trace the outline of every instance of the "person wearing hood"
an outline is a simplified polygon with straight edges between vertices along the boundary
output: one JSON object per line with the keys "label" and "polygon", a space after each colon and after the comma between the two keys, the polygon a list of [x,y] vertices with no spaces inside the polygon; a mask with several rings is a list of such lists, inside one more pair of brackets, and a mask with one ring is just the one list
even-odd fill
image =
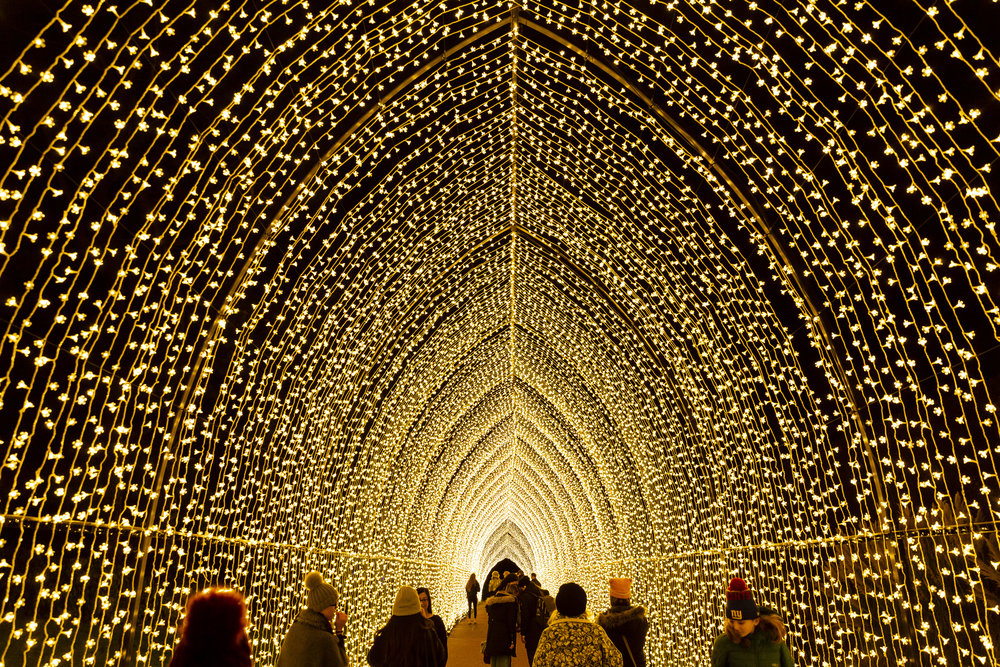
{"label": "person wearing hood", "polygon": [[347,663],[344,647],[344,630],[347,620],[346,614],[337,610],[338,592],[324,581],[320,573],[313,571],[306,576],[305,583],[307,589],[306,608],[299,613],[283,640],[275,667],[345,667]]}
{"label": "person wearing hood", "polygon": [[445,650],[431,621],[424,617],[417,590],[409,586],[401,586],[398,591],[392,609],[392,615],[384,627],[376,633],[372,646],[367,655],[367,662],[372,667],[444,667],[446,660]]}
{"label": "person wearing hood", "polygon": [[597,621],[621,653],[625,667],[646,667],[644,646],[649,626],[643,607],[631,605],[631,579],[621,578],[609,579],[610,597],[610,608],[598,616]]}
{"label": "person wearing hood", "polygon": [[512,656],[516,656],[516,644],[518,621],[518,610],[517,597],[519,589],[516,583],[511,583],[504,589],[499,591],[488,599],[485,605],[488,618],[487,638],[483,645],[484,661],[488,661],[491,667],[510,667]]}
{"label": "person wearing hood", "polygon": [[589,619],[586,607],[586,593],[579,584],[571,582],[562,585],[556,596],[556,611],[540,638],[532,667],[623,667],[622,655],[601,627]]}

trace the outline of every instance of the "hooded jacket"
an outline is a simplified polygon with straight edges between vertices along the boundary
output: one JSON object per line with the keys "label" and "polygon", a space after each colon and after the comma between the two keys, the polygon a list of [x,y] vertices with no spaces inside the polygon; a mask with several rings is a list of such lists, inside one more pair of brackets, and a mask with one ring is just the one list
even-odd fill
{"label": "hooded jacket", "polygon": [[488,599],[485,605],[488,617],[488,623],[487,636],[483,652],[486,658],[495,655],[516,655],[515,647],[516,643],[518,612],[517,598],[504,592],[500,591]]}
{"label": "hooded jacket", "polygon": [[575,617],[565,617],[555,614],[542,634],[534,658],[533,667],[623,667],[622,655],[611,641],[601,626],[585,618]]}
{"label": "hooded jacket", "polygon": [[645,667],[646,661],[644,647],[649,626],[643,606],[613,606],[598,616],[597,622],[605,631],[622,655],[624,667]]}
{"label": "hooded jacket", "polygon": [[346,655],[329,621],[319,612],[306,608],[300,612],[283,640],[276,665],[276,667],[345,667],[347,663]]}

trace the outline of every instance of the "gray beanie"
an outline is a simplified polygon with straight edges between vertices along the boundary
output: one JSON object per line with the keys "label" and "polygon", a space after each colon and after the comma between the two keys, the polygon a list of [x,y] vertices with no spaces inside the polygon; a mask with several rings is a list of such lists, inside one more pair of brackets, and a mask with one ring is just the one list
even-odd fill
{"label": "gray beanie", "polygon": [[305,579],[305,584],[308,590],[307,597],[307,607],[312,610],[320,612],[329,607],[338,605],[338,592],[330,585],[324,582],[322,576],[319,572],[313,571],[308,574]]}
{"label": "gray beanie", "polygon": [[421,608],[417,591],[412,587],[403,585],[399,588],[392,608],[392,616],[407,616],[421,613]]}

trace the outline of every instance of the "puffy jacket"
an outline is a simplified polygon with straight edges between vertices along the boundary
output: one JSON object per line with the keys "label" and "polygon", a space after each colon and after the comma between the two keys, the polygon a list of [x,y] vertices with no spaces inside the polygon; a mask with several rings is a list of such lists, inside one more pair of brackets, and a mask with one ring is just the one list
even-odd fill
{"label": "puffy jacket", "polygon": [[711,655],[711,667],[793,667],[791,655],[787,645],[784,641],[773,642],[767,632],[756,630],[748,636],[749,646],[745,647],[735,643],[723,632],[714,642]]}
{"label": "puffy jacket", "polygon": [[645,667],[646,663],[644,648],[649,625],[644,608],[640,606],[611,606],[609,610],[599,615],[596,622],[603,628],[622,655],[624,667]]}

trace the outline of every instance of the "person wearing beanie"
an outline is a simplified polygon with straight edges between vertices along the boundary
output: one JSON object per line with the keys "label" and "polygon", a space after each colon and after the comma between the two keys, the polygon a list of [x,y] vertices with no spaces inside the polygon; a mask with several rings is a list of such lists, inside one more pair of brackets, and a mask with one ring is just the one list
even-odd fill
{"label": "person wearing beanie", "polygon": [[518,583],[519,592],[517,596],[519,605],[520,619],[519,629],[526,651],[529,667],[531,666],[540,636],[547,624],[548,616],[544,614],[544,607],[542,601],[541,588],[535,584],[526,576],[521,576]]}
{"label": "person wearing beanie", "polygon": [[444,667],[446,660],[446,653],[431,621],[423,616],[418,591],[411,586],[401,586],[398,590],[392,608],[392,615],[387,623],[376,633],[371,647],[367,655],[367,662],[372,667]]}
{"label": "person wearing beanie", "polygon": [[485,605],[488,621],[486,640],[483,645],[484,661],[488,661],[491,667],[510,667],[512,656],[516,656],[516,644],[518,621],[518,613],[517,596],[519,589],[516,583],[511,583],[505,588],[500,590],[488,599]]}
{"label": "person wearing beanie", "polygon": [[324,581],[321,573],[313,571],[306,576],[306,607],[298,615],[283,640],[275,667],[345,667],[347,663],[344,647],[344,633],[347,620],[347,615],[337,610],[338,592]]}
{"label": "person wearing beanie", "polygon": [[783,621],[773,610],[758,606],[749,587],[742,578],[732,578],[726,592],[724,632],[717,637],[712,647],[711,667],[793,667],[791,655],[785,639],[787,633]]}
{"label": "person wearing beanie", "polygon": [[587,595],[579,584],[568,582],[560,587],[555,599],[556,611],[540,638],[532,667],[623,667],[622,655],[601,626],[591,621],[587,614]]}
{"label": "person wearing beanie", "polygon": [[598,616],[597,623],[603,628],[622,655],[624,667],[645,667],[646,661],[644,646],[649,627],[644,608],[631,605],[631,579],[623,578],[614,578],[609,580],[610,608]]}

